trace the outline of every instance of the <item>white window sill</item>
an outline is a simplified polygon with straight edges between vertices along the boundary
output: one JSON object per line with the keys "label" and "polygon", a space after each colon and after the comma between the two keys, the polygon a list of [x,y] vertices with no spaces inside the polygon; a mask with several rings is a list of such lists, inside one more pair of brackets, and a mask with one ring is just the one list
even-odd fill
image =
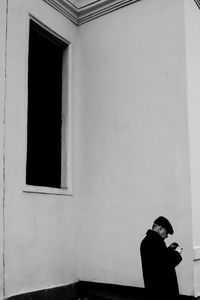
{"label": "white window sill", "polygon": [[46,194],[62,195],[71,196],[72,196],[72,190],[69,188],[53,188],[49,187],[37,186],[25,185],[23,189],[23,192],[28,193]]}
{"label": "white window sill", "polygon": [[196,246],[193,248],[194,252],[194,261],[200,260],[200,246]]}

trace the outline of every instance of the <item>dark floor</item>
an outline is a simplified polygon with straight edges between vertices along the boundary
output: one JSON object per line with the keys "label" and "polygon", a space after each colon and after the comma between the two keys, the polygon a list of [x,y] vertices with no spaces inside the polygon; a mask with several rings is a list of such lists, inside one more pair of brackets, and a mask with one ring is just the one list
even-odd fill
{"label": "dark floor", "polygon": [[83,296],[83,300],[145,300],[144,288],[139,288],[124,286],[109,284],[98,283],[90,282],[83,282],[85,283],[80,283],[80,289],[81,293]]}
{"label": "dark floor", "polygon": [[[145,297],[145,292],[144,288],[140,288],[129,286],[124,286],[112,284],[99,283],[91,282],[84,282],[80,281],[78,282],[64,286],[27,293],[14,296],[5,299],[10,300],[156,300],[154,299],[150,299]],[[180,300],[194,300],[194,297],[184,296],[180,296]],[[168,300],[174,300],[173,298]],[[162,297],[159,299],[162,300]]]}
{"label": "dark floor", "polygon": [[[150,299],[145,296],[145,292],[144,288],[138,288],[129,286],[125,286],[109,284],[98,283],[90,282],[80,282],[79,285],[80,291],[82,296],[80,300],[153,300],[155,299]],[[182,296],[181,294],[180,299],[181,300],[194,300],[194,297],[186,296]],[[162,300],[162,297],[159,299]],[[175,300],[173,299],[168,299],[171,300]]]}

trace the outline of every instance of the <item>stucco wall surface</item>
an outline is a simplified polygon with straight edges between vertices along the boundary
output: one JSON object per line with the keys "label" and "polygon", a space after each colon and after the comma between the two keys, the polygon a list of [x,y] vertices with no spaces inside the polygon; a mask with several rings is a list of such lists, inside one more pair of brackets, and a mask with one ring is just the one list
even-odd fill
{"label": "stucco wall surface", "polygon": [[185,2],[186,45],[187,61],[187,76],[188,98],[188,110],[189,130],[190,152],[191,178],[192,211],[193,231],[194,264],[194,276],[195,296],[200,296],[200,264],[200,228],[199,224],[200,206],[200,189],[199,185],[200,175],[200,162],[199,155],[200,147],[199,132],[200,122],[199,118],[200,108],[199,100],[200,94],[199,82],[200,72],[199,68],[200,60],[199,54],[200,50],[200,39],[199,35],[200,25],[200,12],[197,6],[194,1],[186,1]]}
{"label": "stucco wall surface", "polygon": [[[5,288],[6,296],[65,284],[79,280],[86,280],[138,286],[143,286],[139,248],[140,242],[155,218],[159,215],[164,215],[169,218],[175,228],[175,235],[166,242],[178,241],[184,248],[183,261],[177,270],[181,294],[193,295],[193,265],[189,160],[187,98],[191,98],[194,105],[189,106],[189,116],[193,183],[192,189],[194,222],[193,227],[195,245],[199,246],[198,239],[198,190],[196,183],[198,179],[198,168],[195,168],[195,136],[191,133],[198,123],[197,118],[193,118],[198,107],[196,100],[198,96],[197,85],[192,85],[194,73],[199,74],[192,57],[193,53],[197,56],[193,34],[197,34],[199,26],[194,8],[189,0],[141,1],[92,21],[78,28],[42,0],[11,0],[6,13],[6,1],[0,1],[0,33],[0,51],[6,54],[6,85],[4,85],[4,58],[1,54],[0,81],[2,85],[0,92],[1,106],[5,101],[5,136],[3,134],[3,110],[0,110],[0,145],[5,137],[5,151],[0,147],[0,158],[5,153],[5,249]],[[30,15],[70,42],[71,59],[69,63],[71,78],[70,92],[72,99],[72,152],[73,196],[24,192],[26,145],[28,28],[28,20]],[[188,95],[186,89],[186,64],[185,43],[189,41],[187,58],[190,63]],[[3,198],[3,173],[0,173],[0,202]],[[3,233],[0,237],[0,266],[2,262]],[[189,11],[196,20],[195,27],[190,25]],[[3,269],[0,267],[0,287],[3,283]],[[187,19],[187,33],[185,41],[185,15]],[[7,48],[5,53],[5,35],[7,31]],[[5,20],[8,16],[8,27],[5,31]]]}
{"label": "stucco wall surface", "polygon": [[4,272],[3,263],[4,233],[4,217],[3,213],[4,201],[4,190],[5,186],[4,185],[4,158],[3,154],[4,150],[4,113],[5,91],[5,78],[6,74],[5,69],[5,64],[6,50],[5,52],[6,44],[6,11],[7,7],[6,4],[6,0],[5,2],[4,0],[0,2],[0,66],[1,64],[0,73],[0,298],[3,298],[3,293],[4,285],[3,274]]}
{"label": "stucco wall surface", "polygon": [[[43,1],[35,0],[15,0],[9,1],[8,14],[7,68],[6,85],[7,89],[6,102],[6,137],[5,141],[6,165],[5,223],[5,286],[6,296],[67,284],[76,281],[75,269],[77,201],[77,188],[76,159],[77,153],[75,145],[77,139],[76,131],[77,115],[73,115],[73,141],[72,139],[74,187],[73,196],[33,193],[24,192],[26,160],[27,90],[28,32],[30,15],[70,43],[70,50],[73,46],[73,52],[76,56],[76,27],[57,11]],[[69,63],[71,80],[75,82],[75,61],[72,56]],[[78,111],[72,84],[70,90],[73,106],[72,111]]]}
{"label": "stucco wall surface", "polygon": [[184,248],[183,261],[177,270],[181,294],[193,294],[192,269],[192,238],[189,175],[189,164],[186,89],[186,77],[184,19],[184,2],[180,0],[152,0],[139,2],[83,25],[79,29],[80,53],[80,69],[79,73],[80,91],[80,185],[80,230],[79,275],[82,280],[87,280],[137,286],[143,286],[139,248],[141,240],[157,215],[166,215],[174,225],[175,233],[167,242],[178,241]]}

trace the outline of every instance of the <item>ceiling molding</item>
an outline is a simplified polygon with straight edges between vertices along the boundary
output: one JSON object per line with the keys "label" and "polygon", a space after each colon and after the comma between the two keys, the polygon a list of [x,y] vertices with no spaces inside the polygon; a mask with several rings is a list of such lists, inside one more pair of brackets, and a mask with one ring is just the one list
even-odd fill
{"label": "ceiling molding", "polygon": [[52,7],[58,11],[66,17],[76,25],[78,26],[79,24],[78,15],[77,10],[78,10],[76,6],[72,3],[68,1],[64,0],[42,0],[45,2],[52,6]]}
{"label": "ceiling molding", "polygon": [[85,23],[102,16],[109,13],[117,10],[123,7],[127,6],[136,2],[140,1],[142,0],[97,0],[95,1],[83,0],[84,4],[83,3],[80,7],[80,2],[76,0],[43,0],[54,8],[61,13],[76,25],[79,26]]}
{"label": "ceiling molding", "polygon": [[200,7],[200,0],[194,0],[198,7],[199,9]]}
{"label": "ceiling molding", "polygon": [[72,4],[73,5],[78,9],[80,9],[86,6],[89,6],[101,1],[103,0],[64,0]]}

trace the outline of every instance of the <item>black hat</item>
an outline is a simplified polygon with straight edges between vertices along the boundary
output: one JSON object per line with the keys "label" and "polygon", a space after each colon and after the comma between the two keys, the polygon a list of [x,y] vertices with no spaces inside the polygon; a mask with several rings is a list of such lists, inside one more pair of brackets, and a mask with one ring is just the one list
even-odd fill
{"label": "black hat", "polygon": [[172,235],[174,232],[172,225],[170,223],[165,217],[161,216],[157,218],[154,222],[156,224],[163,227],[167,230],[168,233]]}

